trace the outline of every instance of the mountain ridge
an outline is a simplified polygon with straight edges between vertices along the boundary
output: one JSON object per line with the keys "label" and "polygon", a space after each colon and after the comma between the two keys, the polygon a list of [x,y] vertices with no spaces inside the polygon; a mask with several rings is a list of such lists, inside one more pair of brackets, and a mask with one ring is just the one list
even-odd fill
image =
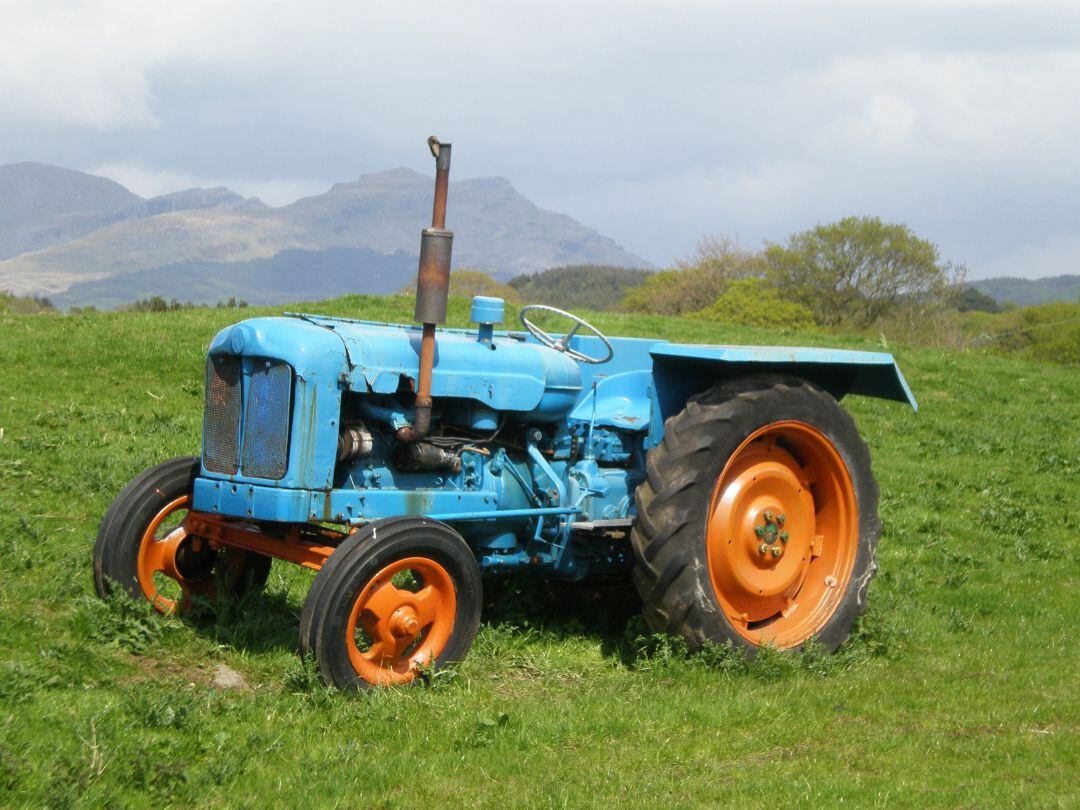
{"label": "mountain ridge", "polygon": [[[282,206],[272,207],[255,198],[246,199],[226,188],[192,189],[145,199],[104,178],[46,164],[11,164],[0,168],[0,174],[37,175],[53,185],[68,184],[57,197],[72,201],[55,212],[38,204],[33,213],[7,224],[0,218],[0,288],[19,294],[56,295],[75,285],[176,265],[213,265],[215,273],[229,273],[229,264],[267,259],[289,249],[317,253],[338,248],[362,249],[389,256],[401,252],[416,256],[420,230],[431,218],[431,177],[401,166],[367,174]],[[449,226],[456,231],[455,266],[485,269],[501,279],[566,264],[602,264],[650,268],[649,263],[567,215],[540,208],[514,188],[505,177],[482,177],[451,182]],[[15,210],[17,195],[0,181],[0,212]],[[312,278],[311,296],[323,295],[317,276]],[[12,246],[35,248],[12,255]]]}

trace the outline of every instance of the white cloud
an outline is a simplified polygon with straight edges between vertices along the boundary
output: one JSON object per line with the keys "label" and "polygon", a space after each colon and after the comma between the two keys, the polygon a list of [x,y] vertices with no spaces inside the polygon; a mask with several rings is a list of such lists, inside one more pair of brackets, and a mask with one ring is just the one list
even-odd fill
{"label": "white cloud", "polygon": [[804,98],[824,99],[833,112],[815,140],[815,147],[823,153],[854,150],[873,158],[933,163],[966,164],[1006,160],[1014,170],[1021,166],[1047,170],[1074,169],[1077,152],[1076,132],[1080,131],[1080,44],[1073,49],[1043,52],[933,54],[910,52],[856,58],[842,57],[806,80],[801,90]]}
{"label": "white cloud", "polygon": [[225,186],[245,197],[256,197],[273,206],[286,205],[302,197],[324,192],[328,186],[317,181],[300,179],[265,180],[236,177],[197,177],[185,172],[166,169],[152,169],[133,161],[98,165],[87,169],[88,173],[105,177],[120,183],[130,190],[144,197],[151,197],[191,188],[209,188]]}

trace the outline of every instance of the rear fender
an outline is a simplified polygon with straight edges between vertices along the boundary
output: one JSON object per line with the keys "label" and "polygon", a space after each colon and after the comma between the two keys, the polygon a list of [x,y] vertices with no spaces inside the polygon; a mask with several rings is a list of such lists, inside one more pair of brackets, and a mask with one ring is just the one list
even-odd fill
{"label": "rear fender", "polygon": [[651,349],[655,387],[654,418],[651,425],[652,443],[658,442],[662,436],[664,420],[682,410],[691,396],[709,388],[720,380],[758,373],[780,374],[801,378],[822,388],[838,400],[850,393],[907,403],[917,411],[918,405],[893,356],[887,353],[809,348],[681,345],[665,343]]}

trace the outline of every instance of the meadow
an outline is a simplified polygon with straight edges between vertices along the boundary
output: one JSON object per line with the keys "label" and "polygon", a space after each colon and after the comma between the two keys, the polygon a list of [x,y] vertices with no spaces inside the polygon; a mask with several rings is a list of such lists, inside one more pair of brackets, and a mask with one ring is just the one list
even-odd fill
{"label": "meadow", "polygon": [[[890,345],[922,406],[918,414],[899,404],[853,397],[844,401],[870,444],[881,489],[880,570],[854,637],[837,655],[763,653],[750,663],[715,648],[691,656],[675,642],[649,636],[622,594],[571,599],[528,580],[492,585],[478,641],[466,662],[414,687],[348,695],[325,690],[296,653],[297,620],[311,576],[277,561],[264,594],[220,606],[217,618],[162,618],[136,602],[101,603],[92,593],[90,554],[100,517],[121,487],[147,465],[200,451],[203,353],[215,331],[242,316],[282,311],[278,309],[191,309],[160,313],[0,313],[0,805],[39,807],[299,806],[659,807],[805,805],[960,807],[1075,807],[1080,801],[1077,576],[1080,566],[1080,376],[1076,368],[1011,356]],[[881,341],[808,332],[787,334],[680,318],[583,312],[609,334],[655,336],[684,341],[829,345],[881,350]],[[409,321],[409,299],[348,297],[302,309],[348,316]],[[220,664],[242,673],[247,688],[217,689],[212,676]],[[453,322],[464,326],[468,304],[453,300]]]}

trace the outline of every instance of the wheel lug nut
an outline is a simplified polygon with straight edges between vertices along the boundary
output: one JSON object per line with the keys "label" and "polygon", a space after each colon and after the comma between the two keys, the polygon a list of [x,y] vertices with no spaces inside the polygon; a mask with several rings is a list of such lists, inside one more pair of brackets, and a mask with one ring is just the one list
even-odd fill
{"label": "wheel lug nut", "polygon": [[759,537],[763,537],[766,531],[764,526],[756,526],[755,529],[755,534]]}
{"label": "wheel lug nut", "polygon": [[765,555],[768,551],[769,547],[767,543],[762,543],[759,547],[759,554]]}
{"label": "wheel lug nut", "polygon": [[773,522],[774,516],[771,510],[767,510],[763,513],[763,517],[766,522]]}
{"label": "wheel lug nut", "polygon": [[789,533],[786,531],[781,531],[779,534],[779,538],[783,543],[787,543],[789,539]]}
{"label": "wheel lug nut", "polygon": [[773,546],[771,549],[772,557],[776,558],[780,557],[782,553],[782,548],[779,546]]}
{"label": "wheel lug nut", "polygon": [[786,520],[786,516],[782,513],[780,513],[777,517],[777,521],[780,525],[784,524]]}

